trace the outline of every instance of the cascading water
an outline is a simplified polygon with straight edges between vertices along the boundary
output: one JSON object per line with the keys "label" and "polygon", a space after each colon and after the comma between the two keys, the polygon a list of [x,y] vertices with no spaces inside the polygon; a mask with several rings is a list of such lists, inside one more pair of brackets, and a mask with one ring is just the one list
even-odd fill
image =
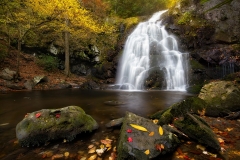
{"label": "cascading water", "polygon": [[178,45],[176,40],[173,36],[168,34],[164,27],[159,20],[162,14],[167,11],[161,11],[154,14],[148,21],[140,23],[137,27],[129,36],[126,42],[122,56],[118,67],[117,82],[116,86],[119,86],[119,89],[132,90],[141,90],[145,89],[145,82],[148,77],[152,71],[159,70],[163,72],[164,80],[160,83],[166,83],[162,89],[173,90],[185,90],[187,84],[188,54],[182,53],[178,50]]}

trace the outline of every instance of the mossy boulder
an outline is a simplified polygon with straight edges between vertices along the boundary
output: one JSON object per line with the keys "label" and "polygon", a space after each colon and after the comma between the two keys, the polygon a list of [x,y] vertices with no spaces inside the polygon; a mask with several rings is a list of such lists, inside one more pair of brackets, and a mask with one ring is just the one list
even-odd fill
{"label": "mossy boulder", "polygon": [[[146,160],[154,158],[168,153],[174,151],[179,144],[180,142],[175,134],[172,133],[168,131],[163,127],[162,126],[163,132],[162,136],[161,134],[160,136],[159,129],[159,125],[154,124],[151,120],[141,117],[129,112],[127,112],[122,126],[118,145],[117,149],[118,153],[117,159],[120,160]],[[131,124],[134,124],[145,128],[148,131],[143,131],[139,129],[137,129],[131,126]],[[162,148],[160,147],[162,144]]]}
{"label": "mossy boulder", "polygon": [[167,109],[163,111],[160,111],[150,116],[151,119],[159,119],[158,124],[162,125],[164,124],[168,124],[172,123],[173,119],[176,117],[183,116],[187,114],[187,113],[202,114],[207,106],[206,102],[203,100],[197,97],[191,97],[184,100],[182,101],[174,104]]}
{"label": "mossy boulder", "polygon": [[204,85],[198,97],[204,100],[207,104],[212,106],[214,107],[223,108],[227,109],[231,111],[239,111],[240,109],[240,89],[238,85],[231,81],[216,81],[214,82],[209,83],[205,85]]}
{"label": "mossy boulder", "polygon": [[98,124],[91,116],[86,114],[83,109],[77,106],[69,106],[64,108],[56,109],[44,109],[27,114],[24,119],[17,124],[16,129],[16,136],[21,146],[34,146],[46,143],[47,141],[59,139],[65,139],[69,141],[73,140],[77,134],[84,132],[90,132],[98,128]]}
{"label": "mossy boulder", "polygon": [[213,132],[207,123],[202,119],[199,116],[190,114],[188,113],[183,117],[176,119],[173,124],[176,127],[185,134],[189,137],[200,143],[210,147],[218,151],[222,150],[221,149],[221,147],[216,135]]}

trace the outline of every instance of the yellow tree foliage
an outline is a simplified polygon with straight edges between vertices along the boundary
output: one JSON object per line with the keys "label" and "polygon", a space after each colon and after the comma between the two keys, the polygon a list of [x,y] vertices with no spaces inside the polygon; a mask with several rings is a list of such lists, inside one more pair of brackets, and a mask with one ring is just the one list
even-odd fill
{"label": "yellow tree foliage", "polygon": [[[58,20],[54,22],[56,26],[57,24],[59,28],[59,30],[63,31],[67,30],[71,33],[73,33],[75,28],[78,28],[78,30],[84,30],[90,32],[99,33],[104,32],[108,32],[112,30],[113,29],[105,24],[99,24],[97,20],[92,18],[91,13],[82,7],[81,7],[79,2],[77,1],[79,0],[27,0],[27,5],[32,8],[34,12],[38,13],[39,16],[49,18],[47,19]],[[67,18],[70,22],[70,27],[65,25],[65,21]],[[84,33],[88,33],[86,32],[81,32]]]}

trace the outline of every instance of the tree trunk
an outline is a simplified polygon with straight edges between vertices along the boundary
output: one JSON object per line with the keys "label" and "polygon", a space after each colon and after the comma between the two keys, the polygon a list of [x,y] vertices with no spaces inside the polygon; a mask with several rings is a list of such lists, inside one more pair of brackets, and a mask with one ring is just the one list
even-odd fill
{"label": "tree trunk", "polygon": [[[67,29],[64,34],[65,51],[65,68],[64,72],[65,70],[65,75],[68,76],[70,75],[70,71],[69,56],[70,56],[69,49],[69,32]],[[67,18],[65,18],[65,23],[68,28],[69,25],[69,19]]]}
{"label": "tree trunk", "polygon": [[22,42],[21,37],[21,31],[22,30],[18,29],[18,41],[17,56],[17,69],[16,73],[17,71],[16,76],[18,77],[16,77],[17,79],[20,75],[20,68],[19,70],[20,63],[20,59],[21,45]]}

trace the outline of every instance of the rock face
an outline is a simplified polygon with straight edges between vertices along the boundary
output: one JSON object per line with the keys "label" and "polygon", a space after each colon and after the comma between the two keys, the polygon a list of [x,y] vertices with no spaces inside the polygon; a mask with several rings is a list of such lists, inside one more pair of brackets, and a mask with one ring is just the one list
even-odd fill
{"label": "rock face", "polygon": [[[174,151],[178,145],[180,141],[178,139],[176,135],[168,131],[164,128],[162,128],[162,134],[160,134],[159,130],[159,126],[155,124],[150,120],[138,116],[132,113],[128,112],[127,112],[122,126],[121,131],[119,142],[117,149],[118,153],[117,159],[120,160],[146,160]],[[145,131],[138,129],[135,128],[130,124],[134,124],[145,128],[146,130]]]}
{"label": "rock face", "polygon": [[90,116],[85,113],[84,110],[77,106],[69,106],[64,108],[56,109],[44,109],[27,114],[23,120],[17,124],[16,129],[16,136],[22,146],[34,146],[46,143],[47,141],[57,139],[65,139],[69,141],[73,140],[77,134],[84,132],[90,132],[98,128],[97,122]]}
{"label": "rock face", "polygon": [[240,90],[239,86],[230,81],[215,81],[217,82],[212,82],[203,86],[200,93],[198,97],[202,99],[207,103],[212,106],[216,108],[217,107],[223,108],[227,109],[231,111],[239,111],[240,109]]}
{"label": "rock face", "polygon": [[195,85],[197,86],[204,83],[203,79],[218,79],[234,72],[239,71],[240,66],[240,62],[239,58],[240,54],[239,48],[240,30],[239,32],[240,22],[239,16],[240,14],[240,2],[236,0],[229,1],[223,5],[218,5],[224,1],[214,0],[203,1],[197,0],[186,0],[178,2],[180,3],[174,8],[169,10],[168,14],[164,20],[167,30],[178,37],[180,49],[189,52],[190,59],[193,60],[204,66],[199,68],[195,66],[191,65],[192,69],[190,73],[190,86]]}

